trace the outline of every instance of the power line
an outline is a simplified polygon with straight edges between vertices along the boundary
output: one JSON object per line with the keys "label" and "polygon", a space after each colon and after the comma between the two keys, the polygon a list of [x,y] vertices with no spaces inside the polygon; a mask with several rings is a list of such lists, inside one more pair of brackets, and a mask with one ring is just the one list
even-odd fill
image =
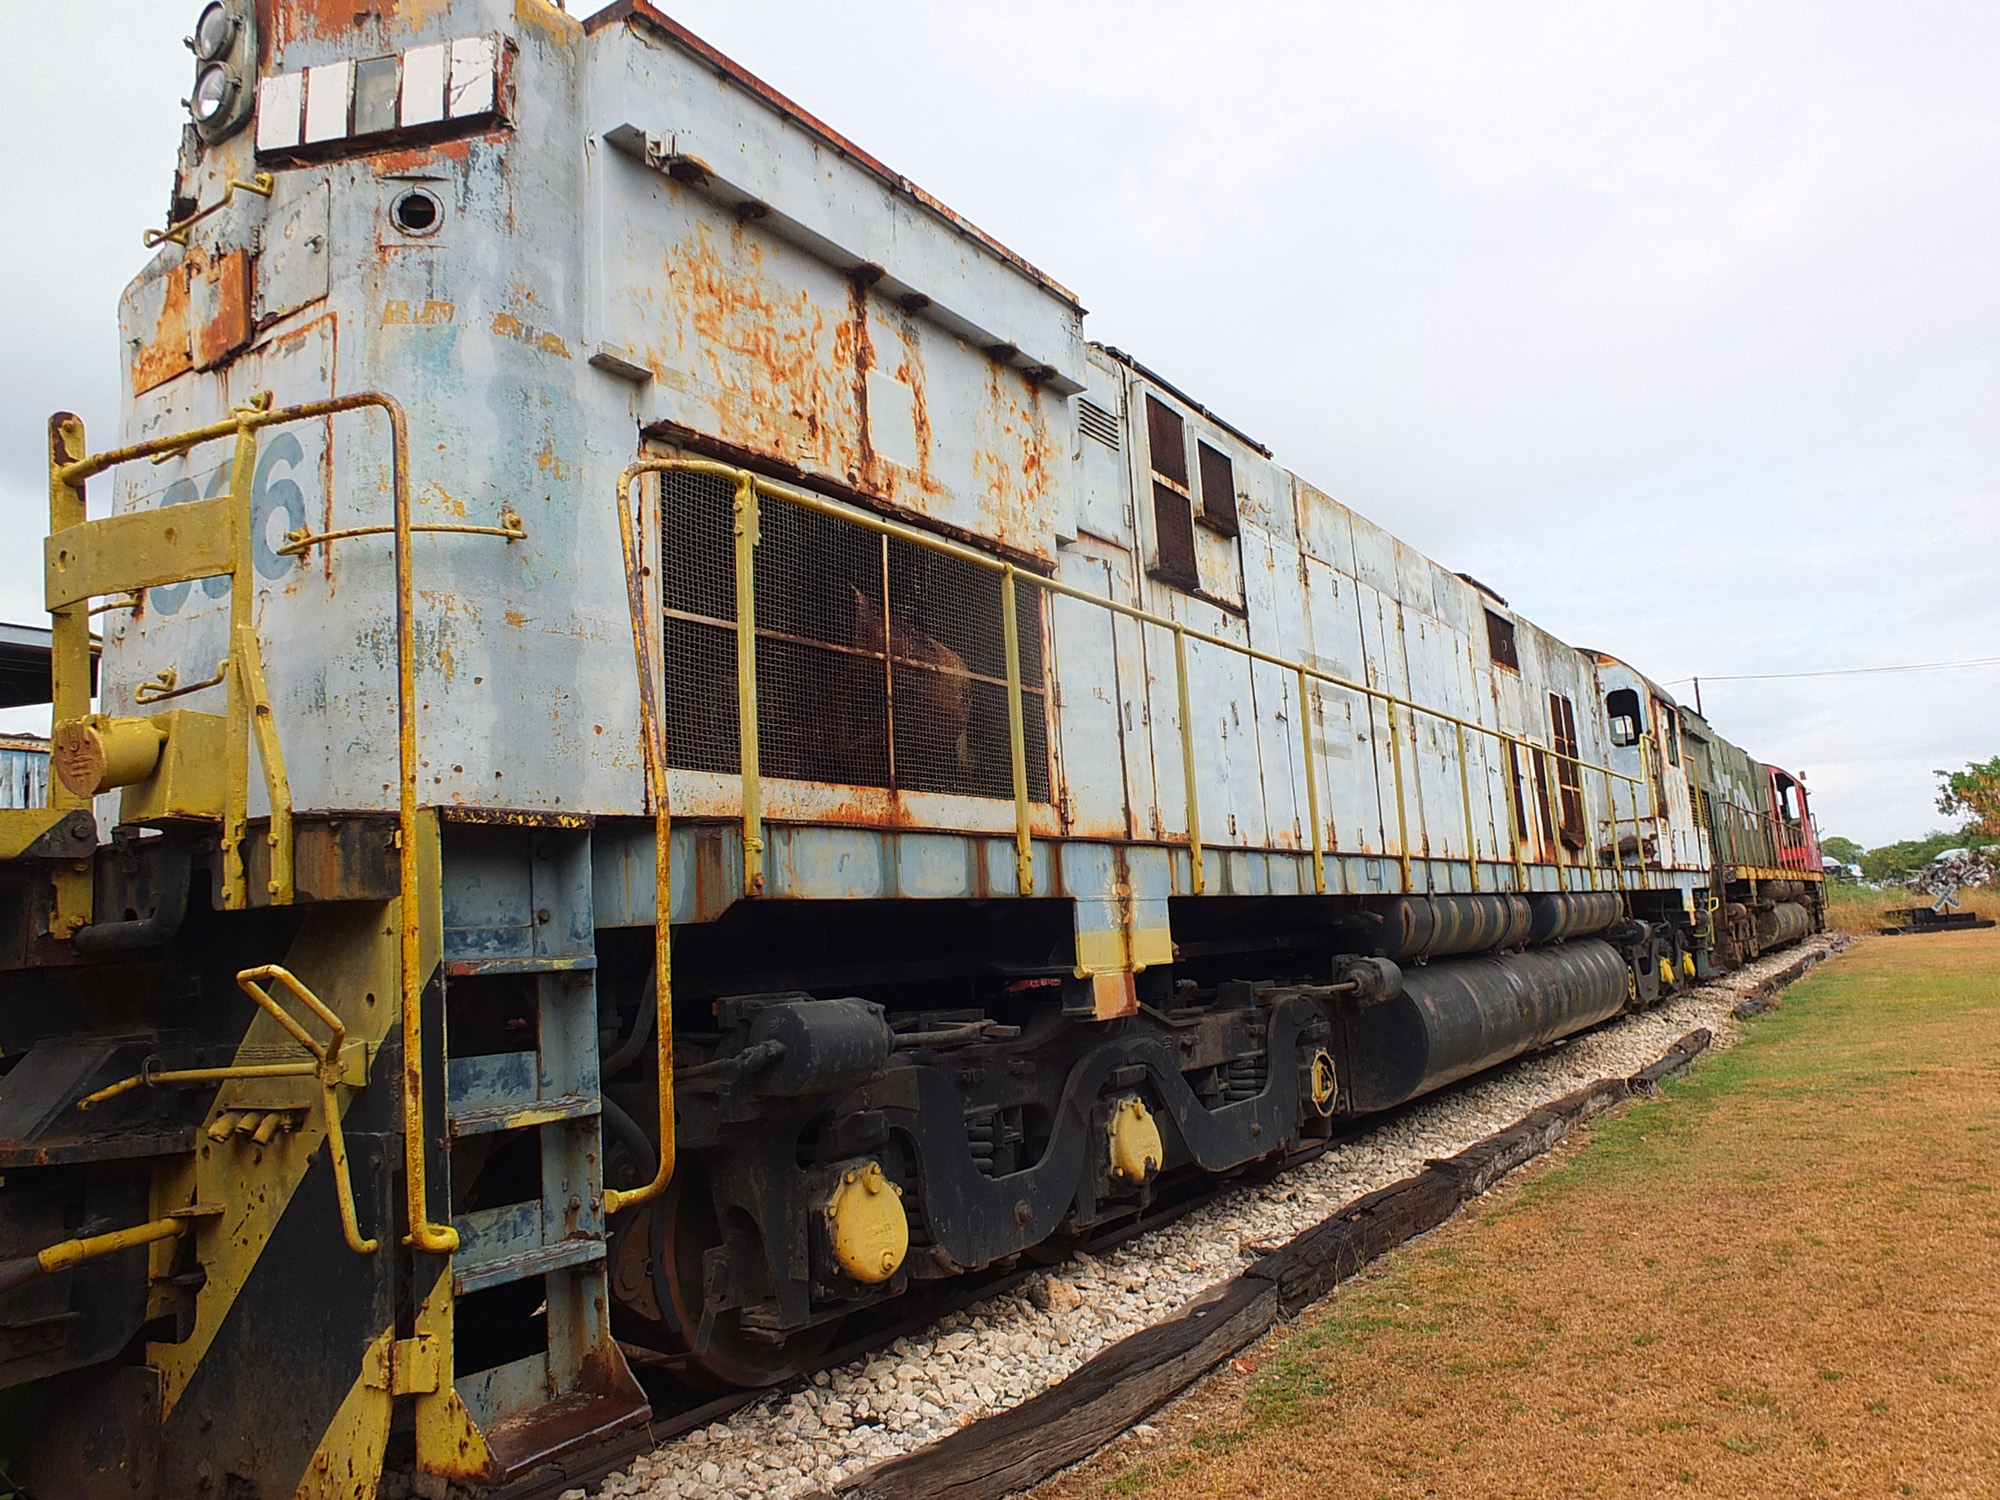
{"label": "power line", "polygon": [[1939,662],[1776,673],[1722,675],[1702,674],[1698,676],[1671,680],[1667,685],[1698,681],[1709,682],[1729,682],[1809,678],[2000,666],[2000,656],[1951,662]]}

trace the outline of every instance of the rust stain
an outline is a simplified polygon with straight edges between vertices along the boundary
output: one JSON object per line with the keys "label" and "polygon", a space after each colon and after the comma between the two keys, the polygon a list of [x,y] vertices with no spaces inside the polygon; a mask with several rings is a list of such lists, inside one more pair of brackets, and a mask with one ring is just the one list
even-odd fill
{"label": "rust stain", "polygon": [[505,613],[504,618],[509,625],[518,627],[525,626],[528,618],[523,613],[509,608]]}
{"label": "rust stain", "polygon": [[874,364],[874,353],[869,320],[870,315],[868,287],[882,275],[880,268],[864,267],[850,277],[850,309],[851,333],[848,340],[853,369],[854,402],[859,453],[860,477],[879,491],[883,489],[880,460],[874,449],[869,416],[868,375]]}
{"label": "rust stain", "polygon": [[938,488],[930,473],[934,435],[929,417],[925,379],[926,375],[919,337],[914,327],[905,325],[900,332],[904,355],[896,370],[896,378],[910,389],[919,473],[923,489],[930,493]]}
{"label": "rust stain", "polygon": [[213,300],[213,311],[194,331],[194,361],[198,368],[209,369],[224,362],[248,344],[253,328],[251,258],[248,249],[237,249],[213,264],[205,278]]}
{"label": "rust stain", "polygon": [[726,248],[706,224],[667,250],[663,269],[677,304],[667,326],[676,329],[689,353],[663,362],[690,369],[690,359],[707,364],[703,374],[714,390],[718,426],[723,435],[747,448],[839,476],[860,477],[859,414],[854,405],[854,325],[850,316],[829,330],[826,310],[805,290],[787,288],[766,271],[767,246],[741,224],[731,230]]}
{"label": "rust stain", "polygon": [[379,177],[387,177],[415,172],[436,165],[441,160],[462,164],[469,161],[473,144],[484,137],[475,135],[420,146],[386,150],[370,153],[369,164]]}
{"label": "rust stain", "polygon": [[241,248],[212,261],[198,245],[186,252],[180,264],[164,272],[156,281],[161,300],[153,330],[131,353],[131,369],[134,393],[141,394],[188,370],[213,368],[226,362],[248,345],[254,329],[252,314],[252,261],[249,251]]}
{"label": "rust stain", "polygon": [[393,299],[385,303],[381,322],[383,326],[416,325],[440,325],[453,323],[455,315],[455,304],[449,301],[427,300],[413,309],[409,300]]}
{"label": "rust stain", "polygon": [[131,368],[134,395],[141,394],[192,368],[188,320],[189,284],[184,266],[170,271],[162,279],[162,304],[151,335],[140,343],[132,355]]}
{"label": "rust stain", "polygon": [[436,506],[440,510],[458,519],[464,519],[468,514],[468,509],[465,503],[449,492],[442,483],[432,479],[426,486],[425,501]]}
{"label": "rust stain", "polygon": [[267,21],[259,32],[268,38],[265,60],[267,64],[279,49],[303,39],[353,43],[358,30],[371,41],[379,41],[389,35],[413,33],[449,10],[451,0],[284,0],[280,3],[259,7]]}
{"label": "rust stain", "polygon": [[573,357],[567,345],[556,333],[540,329],[509,312],[495,312],[490,329],[496,335],[509,338],[565,359]]}

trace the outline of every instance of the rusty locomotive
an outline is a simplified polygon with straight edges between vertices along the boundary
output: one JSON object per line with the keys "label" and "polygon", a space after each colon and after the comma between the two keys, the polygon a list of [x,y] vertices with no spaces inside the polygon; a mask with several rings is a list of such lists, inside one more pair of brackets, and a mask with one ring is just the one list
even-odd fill
{"label": "rusty locomotive", "polygon": [[635,1362],[695,1392],[782,1380],[922,1284],[1053,1252],[1189,1180],[1281,1160],[1334,1130],[1796,940],[1820,925],[1819,862],[1802,782],[1741,752],[1632,666],[1561,642],[1275,463],[1266,448],[1125,353],[1087,342],[1072,293],[640,0],[579,20],[540,0],[216,0],[195,16],[195,77],[169,214],[123,301],[124,429],[105,445],[65,413],[51,419],[46,661],[53,773],[44,805],[0,809],[0,1465],[34,1496],[369,1496],[397,1468],[423,1493],[506,1482],[647,1419]]}

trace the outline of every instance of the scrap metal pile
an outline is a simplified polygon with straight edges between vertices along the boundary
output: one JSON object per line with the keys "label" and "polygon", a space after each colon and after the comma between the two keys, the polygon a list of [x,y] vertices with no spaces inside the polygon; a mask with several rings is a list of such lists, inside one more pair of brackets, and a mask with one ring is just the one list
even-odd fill
{"label": "scrap metal pile", "polygon": [[1931,905],[1897,909],[1884,913],[1889,923],[1880,929],[1886,935],[1986,928],[1996,926],[1995,920],[1962,908],[1956,898],[1958,891],[1988,886],[2000,872],[1992,853],[1983,851],[1951,850],[1909,878],[1909,889],[1933,899]]}

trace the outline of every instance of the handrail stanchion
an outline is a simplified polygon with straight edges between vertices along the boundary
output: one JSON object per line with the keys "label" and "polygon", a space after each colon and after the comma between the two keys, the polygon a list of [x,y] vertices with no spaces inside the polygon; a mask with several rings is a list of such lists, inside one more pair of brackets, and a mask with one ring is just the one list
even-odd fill
{"label": "handrail stanchion", "polygon": [[1505,752],[1508,785],[1503,788],[1503,798],[1507,810],[1512,858],[1516,876],[1515,891],[1524,893],[1529,889],[1522,849],[1525,832],[1519,794],[1520,779],[1519,746],[1511,737],[1502,734],[1497,736]]}
{"label": "handrail stanchion", "polygon": [[1032,828],[1025,744],[1025,728],[1015,567],[1009,563],[1001,574],[1001,598],[1009,722],[1010,760],[1016,819],[1016,878],[1019,895],[1032,895],[1035,887],[1031,839]]}
{"label": "handrail stanchion", "polygon": [[1398,854],[1401,892],[1408,893],[1412,888],[1411,866],[1407,820],[1407,811],[1399,725],[1398,701],[1393,695],[1386,695],[1388,704],[1389,740],[1397,811],[1398,833]]}
{"label": "handrail stanchion", "polygon": [[736,650],[739,709],[739,749],[742,792],[743,889],[746,896],[761,896],[765,885],[758,715],[756,607],[755,602],[755,550],[760,540],[758,491],[753,477],[745,473],[738,482],[734,503]]}
{"label": "handrail stanchion", "polygon": [[638,677],[641,750],[648,798],[654,812],[655,854],[654,986],[658,1140],[657,1167],[652,1181],[632,1190],[605,1189],[604,1210],[607,1218],[623,1208],[644,1203],[663,1194],[675,1171],[677,1138],[674,1087],[674,1049],[671,969],[671,812],[662,741],[663,727],[647,612],[646,570],[640,557],[631,510],[633,484],[642,473],[666,473],[674,461],[653,460],[629,465],[618,481],[617,506],[635,665]]}
{"label": "handrail stanchion", "polygon": [[1568,887],[1564,858],[1564,829],[1560,796],[1560,769],[1555,759],[1556,753],[1553,749],[1538,752],[1543,758],[1541,763],[1548,767],[1548,774],[1542,778],[1541,790],[1552,833],[1551,861],[1555,869],[1557,890],[1566,891]]}
{"label": "handrail stanchion", "polygon": [[[228,729],[225,745],[225,793],[224,824],[220,840],[222,904],[225,910],[243,910],[250,904],[244,846],[248,833],[248,787],[251,722],[249,693],[239,664],[226,692]],[[230,604],[232,644],[240,643],[243,632],[254,631],[254,587],[252,583],[252,490],[258,446],[255,427],[239,421],[231,468],[229,498],[234,520]]]}
{"label": "handrail stanchion", "polygon": [[1467,849],[1467,856],[1471,890],[1476,893],[1480,890],[1477,841],[1470,797],[1469,772],[1464,724],[1460,721],[1455,725]]}
{"label": "handrail stanchion", "polygon": [[[91,695],[91,647],[88,598],[51,610],[51,739],[56,725],[89,714]],[[66,412],[51,416],[48,428],[50,467],[50,538],[87,521],[85,482],[82,477],[71,478],[67,471],[87,455],[85,428],[81,418]],[[78,860],[56,864],[52,876],[53,899],[48,917],[50,934],[59,940],[68,939],[94,919],[94,874],[89,862]],[[58,775],[47,777],[48,806],[53,812],[89,808],[91,799],[71,791]]]}
{"label": "handrail stanchion", "polygon": [[1202,894],[1205,888],[1202,845],[1199,820],[1197,783],[1186,649],[1186,630],[1176,621],[1172,626],[1174,643],[1178,705],[1184,769],[1188,844],[1190,856],[1190,888],[1192,894]]}
{"label": "handrail stanchion", "polygon": [[1311,834],[1312,867],[1315,893],[1325,894],[1326,883],[1317,771],[1313,751],[1313,710],[1305,667],[1301,664],[1297,670],[1298,712],[1301,729],[1301,743]]}

